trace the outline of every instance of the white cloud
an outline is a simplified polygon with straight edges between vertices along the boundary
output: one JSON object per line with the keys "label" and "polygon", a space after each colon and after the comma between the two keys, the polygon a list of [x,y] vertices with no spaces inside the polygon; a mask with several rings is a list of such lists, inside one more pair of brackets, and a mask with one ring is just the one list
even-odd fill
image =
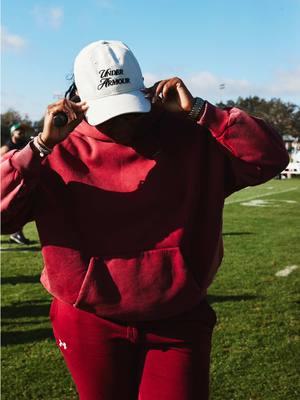
{"label": "white cloud", "polygon": [[[211,99],[211,101],[219,101],[221,96],[225,93],[227,98],[232,97],[243,96],[248,95],[251,90],[251,84],[246,80],[237,80],[230,78],[219,77],[208,71],[201,71],[193,75],[179,76],[184,82],[187,87],[194,96],[198,95],[204,98]],[[146,86],[150,86],[156,82],[164,78],[151,73],[145,73],[144,76]],[[224,84],[224,89],[220,89],[223,87]]]}
{"label": "white cloud", "polygon": [[101,7],[101,8],[108,9],[113,9],[114,7],[113,1],[111,0],[96,0],[97,5]]}
{"label": "white cloud", "polygon": [[241,80],[229,78],[219,77],[207,71],[202,71],[195,75],[186,78],[186,85],[191,88],[191,90],[197,93],[206,93],[209,95],[215,96],[219,94],[223,90],[230,93],[233,96],[243,94],[248,92],[251,87],[251,83],[246,80]]}
{"label": "white cloud", "polygon": [[48,7],[37,5],[33,8],[32,12],[37,24],[42,27],[47,26],[51,28],[56,30],[59,29],[62,24],[64,16],[64,12],[62,7]]}
{"label": "white cloud", "polygon": [[[200,96],[213,102],[224,101],[228,99],[235,99],[240,96],[244,97],[256,95],[265,98],[277,97],[285,101],[290,101],[299,104],[300,98],[300,67],[289,71],[276,71],[268,82],[261,84],[245,79],[235,79],[231,77],[218,76],[208,71],[200,71],[193,75],[180,76],[190,91],[195,96]],[[150,86],[160,80],[166,78],[152,73],[144,73],[145,86]]]}
{"label": "white cloud", "polygon": [[51,26],[55,29],[59,28],[61,25],[63,20],[64,14],[63,9],[60,7],[51,7],[53,8],[49,8],[49,20],[50,26]]}
{"label": "white cloud", "polygon": [[26,45],[26,40],[22,37],[18,35],[8,32],[6,28],[1,26],[1,47],[3,50],[8,49],[18,50],[23,49]]}
{"label": "white cloud", "polygon": [[276,94],[277,93],[293,94],[298,95],[300,100],[300,65],[299,67],[289,71],[280,71],[276,72],[275,77],[275,82],[273,82],[270,86],[270,91]]}

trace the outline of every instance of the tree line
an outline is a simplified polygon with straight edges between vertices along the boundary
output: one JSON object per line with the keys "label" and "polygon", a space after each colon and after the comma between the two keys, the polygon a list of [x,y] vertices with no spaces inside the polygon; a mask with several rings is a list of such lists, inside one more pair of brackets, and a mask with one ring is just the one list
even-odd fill
{"label": "tree line", "polygon": [[[300,107],[294,103],[284,102],[278,98],[274,98],[270,100],[266,100],[257,96],[252,96],[244,98],[240,97],[235,101],[229,100],[225,103],[221,102],[216,105],[221,108],[230,107],[237,107],[247,112],[252,115],[262,118],[271,124],[279,131],[281,135],[290,135],[296,137],[300,137]],[[1,141],[3,145],[8,139],[10,135],[10,127],[13,123],[20,122],[27,127],[28,136],[36,134],[42,130],[43,124],[43,118],[38,121],[31,121],[28,116],[22,117],[19,112],[13,109],[10,109],[1,114]]]}

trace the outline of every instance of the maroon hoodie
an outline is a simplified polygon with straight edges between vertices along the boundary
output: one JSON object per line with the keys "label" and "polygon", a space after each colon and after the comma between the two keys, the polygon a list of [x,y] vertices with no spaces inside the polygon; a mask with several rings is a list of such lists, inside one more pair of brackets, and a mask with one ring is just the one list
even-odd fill
{"label": "maroon hoodie", "polygon": [[254,118],[236,108],[221,110],[206,102],[204,113],[198,123],[167,112],[150,112],[147,125],[130,145],[119,144],[83,121],[63,142],[57,145],[49,156],[42,160],[28,144],[23,150],[9,152],[2,163],[2,233],[13,233],[30,220],[35,220],[41,241],[44,264],[41,282],[51,295],[77,307],[104,317],[123,320],[150,320],[164,318],[180,313],[199,303],[204,296],[221,262],[223,253],[222,234],[222,214],[225,197],[241,188],[265,182],[283,170],[288,162],[288,156],[280,136],[260,119]]}

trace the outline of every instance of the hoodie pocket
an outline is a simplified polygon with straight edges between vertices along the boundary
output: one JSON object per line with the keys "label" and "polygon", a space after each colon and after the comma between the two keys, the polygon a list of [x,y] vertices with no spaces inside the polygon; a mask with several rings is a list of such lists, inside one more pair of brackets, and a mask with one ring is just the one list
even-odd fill
{"label": "hoodie pocket", "polygon": [[132,318],[136,320],[155,319],[162,318],[179,313],[198,303],[202,297],[200,289],[188,268],[178,247],[173,248],[157,249],[143,252],[134,257],[130,256],[106,257],[95,257],[91,258],[88,269],[76,301],[75,306],[95,313],[101,316],[128,320]]}

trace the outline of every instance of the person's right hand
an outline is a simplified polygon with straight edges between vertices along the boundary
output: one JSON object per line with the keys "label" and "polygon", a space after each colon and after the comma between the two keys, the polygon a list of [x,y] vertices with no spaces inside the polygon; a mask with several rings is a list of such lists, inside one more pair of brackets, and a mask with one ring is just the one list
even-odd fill
{"label": "person's right hand", "polygon": [[[52,148],[57,144],[64,140],[75,128],[82,120],[84,116],[84,112],[88,109],[87,103],[83,102],[76,103],[66,99],[62,99],[48,106],[45,114],[43,130],[41,134],[41,138],[44,143],[47,147]],[[56,127],[54,124],[54,117],[57,113],[63,111],[68,115],[68,122],[65,126],[61,127]]]}

